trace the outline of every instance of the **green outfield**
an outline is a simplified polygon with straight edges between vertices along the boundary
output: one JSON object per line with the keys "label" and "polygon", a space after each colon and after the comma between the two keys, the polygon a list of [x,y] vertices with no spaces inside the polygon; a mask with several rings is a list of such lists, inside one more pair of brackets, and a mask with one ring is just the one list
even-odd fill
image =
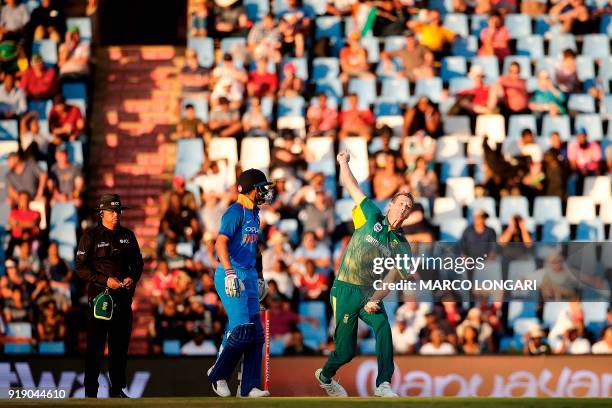
{"label": "green outfield", "polygon": [[124,400],[109,399],[89,400],[80,399],[58,400],[12,400],[4,406],[27,407],[139,407],[145,408],[165,407],[192,407],[196,408],[208,407],[212,408],[231,407],[285,407],[289,406],[293,408],[328,407],[376,407],[384,405],[386,407],[407,407],[411,408],[424,407],[456,407],[467,408],[476,407],[480,408],[491,407],[499,408],[504,407],[553,407],[557,408],[590,407],[611,407],[611,400],[603,398],[598,399],[534,398],[409,398],[389,399],[371,398],[350,398],[340,399],[303,397],[305,398],[268,398],[255,400],[231,398],[222,400],[218,398],[147,398]]}

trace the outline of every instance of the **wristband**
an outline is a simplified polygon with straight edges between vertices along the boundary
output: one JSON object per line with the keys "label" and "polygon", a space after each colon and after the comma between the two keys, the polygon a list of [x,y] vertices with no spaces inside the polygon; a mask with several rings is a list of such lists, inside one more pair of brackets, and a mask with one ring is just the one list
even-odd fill
{"label": "wristband", "polygon": [[226,269],[225,270],[226,277],[228,275],[236,274],[235,269],[231,268],[228,268]]}

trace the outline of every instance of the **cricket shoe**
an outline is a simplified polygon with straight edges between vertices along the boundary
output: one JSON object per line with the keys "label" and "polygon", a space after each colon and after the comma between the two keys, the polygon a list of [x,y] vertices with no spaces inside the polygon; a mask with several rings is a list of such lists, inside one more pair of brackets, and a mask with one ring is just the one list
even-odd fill
{"label": "cricket shoe", "polygon": [[315,371],[315,376],[318,381],[320,385],[326,392],[329,396],[334,397],[347,397],[348,395],[345,389],[336,381],[332,379],[330,383],[328,384],[322,381],[320,377],[323,368],[320,368]]}
{"label": "cricket shoe", "polygon": [[[215,382],[211,382],[211,385],[213,390],[218,396],[223,397],[227,397],[231,396],[231,392],[225,380],[219,380]],[[209,368],[207,372],[207,376],[209,375],[212,370],[214,366]]]}
{"label": "cricket shoe", "polygon": [[376,389],[374,395],[377,397],[398,397],[398,394],[397,394],[393,391],[389,382],[382,382]]}
{"label": "cricket shoe", "polygon": [[251,389],[249,393],[245,398],[255,398],[268,397],[270,396],[270,392],[266,390],[261,390],[255,387]]}

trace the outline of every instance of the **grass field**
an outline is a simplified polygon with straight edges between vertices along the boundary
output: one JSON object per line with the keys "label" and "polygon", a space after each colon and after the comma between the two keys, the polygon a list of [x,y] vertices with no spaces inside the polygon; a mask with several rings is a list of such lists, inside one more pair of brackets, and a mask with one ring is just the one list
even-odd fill
{"label": "grass field", "polygon": [[567,408],[582,407],[611,407],[611,399],[578,399],[556,398],[513,398],[509,399],[491,398],[402,398],[398,399],[358,398],[332,399],[328,398],[269,398],[253,400],[232,398],[222,400],[218,398],[142,398],[129,400],[109,399],[89,400],[79,399],[57,400],[12,400],[4,406],[17,407],[132,407],[153,408],[160,407],[169,408],[208,407],[212,408],[231,407],[258,407],[277,408],[284,407],[299,408],[322,407],[352,407],[356,406],[365,407],[403,407],[414,408],[421,407],[448,408],[452,407],[471,408],[491,407],[495,408],[508,407],[518,408],[541,407]]}

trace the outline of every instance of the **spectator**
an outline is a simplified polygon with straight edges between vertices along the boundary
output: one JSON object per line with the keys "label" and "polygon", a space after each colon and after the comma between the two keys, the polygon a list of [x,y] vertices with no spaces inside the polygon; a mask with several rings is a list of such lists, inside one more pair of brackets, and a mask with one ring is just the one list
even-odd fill
{"label": "spectator", "polygon": [[454,11],[459,13],[474,14],[485,14],[489,13],[491,9],[491,5],[492,1],[486,0],[453,0],[452,3]]}
{"label": "spectator", "polygon": [[198,138],[203,136],[206,130],[204,123],[200,118],[196,117],[196,113],[193,104],[186,104],[184,112],[184,116],[182,117],[177,125],[176,131],[178,138]]}
{"label": "spectator", "polygon": [[160,203],[160,211],[162,214],[166,212],[169,206],[170,198],[172,194],[176,194],[179,198],[181,206],[188,208],[195,211],[197,207],[194,194],[186,189],[185,180],[183,176],[179,175],[175,175],[172,179],[172,190],[164,193],[161,198]]}
{"label": "spectator", "polygon": [[49,191],[51,192],[52,202],[71,202],[79,208],[82,204],[82,194],[84,187],[84,180],[81,172],[77,166],[69,162],[67,148],[64,143],[57,148],[55,153],[56,163],[53,165],[49,174]]}
{"label": "spectator", "polygon": [[269,309],[270,336],[272,340],[282,340],[286,347],[291,340],[291,333],[300,322],[307,322],[316,327],[319,325],[316,319],[309,317],[303,317],[298,315],[290,309],[287,302],[283,302],[280,296],[277,293],[276,295],[268,296]]}
{"label": "spectator", "polygon": [[300,0],[287,0],[287,7],[280,15],[281,19],[286,23],[281,30],[284,37],[283,41],[285,44],[284,49],[286,50],[288,45],[293,45],[293,49],[295,53],[295,57],[301,57],[304,55],[305,43],[305,39],[310,33],[312,22],[314,16],[310,10],[302,5]]}
{"label": "spectator", "polygon": [[408,327],[405,321],[397,318],[391,329],[392,338],[394,351],[398,354],[410,354],[414,353],[415,348],[417,341],[417,333],[410,327]]}
{"label": "spectator", "polygon": [[0,15],[0,39],[4,41],[12,41],[17,42],[21,39],[24,30],[30,19],[30,14],[25,4],[21,3],[17,0],[6,0],[6,4],[2,8]]}
{"label": "spectator", "polygon": [[408,164],[410,171],[417,164],[416,161],[420,157],[424,160],[427,165],[434,160],[436,145],[437,144],[435,139],[428,135],[423,131],[417,131],[414,135],[402,139],[402,155],[404,162]]}
{"label": "spectator", "polygon": [[272,167],[283,167],[301,169],[306,169],[306,155],[305,142],[303,138],[296,135],[296,131],[293,129],[279,129],[279,132],[277,140],[272,149]]}
{"label": "spectator", "polygon": [[324,92],[320,92],[317,96],[317,103],[311,104],[307,111],[307,118],[309,123],[308,134],[310,136],[334,136],[338,125],[338,114],[336,109],[328,104],[327,96]]}
{"label": "spectator", "polygon": [[164,294],[174,290],[175,284],[175,278],[178,272],[177,269],[171,272],[168,266],[168,264],[163,258],[157,262],[157,266],[154,274],[152,280],[152,288],[151,295],[159,301]]}
{"label": "spectator", "polygon": [[247,137],[258,136],[267,137],[270,131],[270,125],[268,120],[262,111],[261,102],[260,98],[255,97],[250,99],[250,109],[246,111],[242,118],[242,127]]}
{"label": "spectator", "polygon": [[280,258],[276,258],[272,261],[274,266],[269,270],[264,270],[264,276],[269,285],[272,282],[274,282],[279,293],[287,299],[293,299],[295,288],[293,279],[289,272],[289,268],[285,262]]}
{"label": "spectator", "polygon": [[303,94],[305,84],[303,80],[296,75],[296,68],[294,63],[288,63],[283,66],[283,77],[280,83],[278,95],[283,97],[296,96]]}
{"label": "spectator", "polygon": [[23,91],[19,88],[15,86],[15,79],[13,75],[5,72],[3,80],[3,86],[0,86],[0,117],[6,119],[15,118],[25,112],[27,108],[26,97]]}
{"label": "spectator", "polygon": [[58,44],[61,40],[61,35],[65,28],[65,19],[62,8],[54,7],[53,0],[41,0],[39,7],[34,9],[31,14],[30,25],[33,30],[33,39],[36,40],[49,39]]}
{"label": "spectator", "polygon": [[525,114],[529,113],[528,104],[529,98],[525,80],[520,77],[520,65],[514,61],[509,66],[507,75],[501,76],[497,83],[492,86],[490,91],[492,100],[489,106],[500,106],[501,112],[504,116],[508,117],[515,114]]}
{"label": "spectator", "polygon": [[207,2],[206,0],[201,0],[195,3],[195,10],[191,13],[190,20],[190,37],[208,37],[208,20],[209,12]]}
{"label": "spectator", "polygon": [[[569,143],[567,152],[571,170],[576,173],[582,178],[586,176],[594,175],[598,174],[600,160],[602,159],[601,147],[598,143],[588,141],[587,132],[586,128],[580,128],[575,141],[570,143]],[[576,191],[582,191],[581,189]]]}
{"label": "spectator", "polygon": [[25,161],[21,156],[16,153],[9,153],[7,161],[9,173],[6,176],[8,197],[12,205],[18,203],[18,193],[22,191],[26,192],[35,200],[40,201],[44,201],[44,191],[47,179],[47,173],[40,169],[34,161],[29,160]]}
{"label": "spectator", "polygon": [[278,261],[282,261],[285,267],[292,265],[293,261],[293,256],[291,247],[285,234],[278,230],[273,232],[268,240],[268,248],[262,252],[262,261],[264,277],[269,280],[273,279],[279,283],[278,275],[283,272],[277,263]]}
{"label": "spectator", "polygon": [[465,333],[468,327],[470,327],[476,330],[476,337],[475,341],[480,345],[481,350],[494,351],[494,348],[492,340],[492,336],[493,332],[492,328],[487,321],[483,318],[481,310],[476,307],[469,309],[469,310],[465,319],[462,323],[457,326],[457,336],[460,343],[464,343]]}
{"label": "spectator", "polygon": [[221,97],[217,106],[211,111],[208,126],[213,135],[213,136],[224,137],[233,137],[237,138],[242,132],[242,125],[240,121],[240,114],[238,110],[231,107],[230,102],[227,98]]}
{"label": "spectator", "polygon": [[245,37],[251,24],[247,16],[241,1],[235,0],[215,0],[215,4],[213,14],[215,17],[215,29],[219,37]]}
{"label": "spectator", "polygon": [[335,215],[333,205],[333,201],[323,188],[321,188],[316,190],[314,202],[306,204],[305,208],[300,211],[297,218],[300,220],[305,231],[313,231],[320,242],[329,242],[329,238],[335,227]]}
{"label": "spectator", "polygon": [[548,256],[543,268],[536,272],[541,277],[540,292],[543,299],[547,301],[566,301],[575,298],[578,294],[580,284],[575,275],[575,271],[571,270],[560,253],[554,252]]}
{"label": "spectator", "polygon": [[406,110],[404,117],[403,137],[405,137],[413,135],[420,131],[422,131],[433,137],[439,137],[442,133],[442,129],[441,116],[437,106],[430,101],[426,96],[421,96],[413,107]]}
{"label": "spectator", "polygon": [[18,272],[17,265],[13,259],[8,259],[4,262],[6,275],[0,278],[0,284],[3,300],[3,320],[5,323],[18,322],[28,322],[30,317],[28,292],[31,287],[31,285],[23,279],[22,275]]}
{"label": "spectator", "polygon": [[312,356],[316,354],[314,350],[304,343],[304,338],[303,333],[296,329],[291,330],[291,336],[289,341],[284,351],[284,355],[291,356]]}
{"label": "spectator", "polygon": [[182,87],[182,93],[193,94],[202,94],[206,97],[205,93],[209,91],[210,81],[210,70],[200,65],[196,51],[192,48],[187,48],[185,51],[185,62],[180,72],[179,77]]}
{"label": "spectator", "polygon": [[88,42],[82,41],[78,27],[71,25],[66,33],[65,40],[60,46],[58,52],[58,64],[61,81],[84,80],[89,74],[89,69],[90,47]]}
{"label": "spectator", "polygon": [[505,154],[507,154],[516,157],[530,158],[532,162],[538,163],[542,161],[542,155],[543,155],[541,147],[536,142],[532,130],[528,128],[524,128],[521,132],[520,138],[516,139],[506,139],[504,146]]}
{"label": "spectator", "polygon": [[398,190],[404,182],[404,177],[397,172],[395,157],[391,155],[385,155],[384,161],[378,162],[372,178],[372,187],[374,198],[381,201],[390,199]]}
{"label": "spectator", "polygon": [[83,117],[78,107],[66,103],[66,101],[63,95],[59,94],[53,98],[53,106],[48,116],[49,128],[52,134],[56,136],[61,137],[64,141],[68,140],[73,141],[77,139],[81,134],[85,126]]}
{"label": "spectator", "polygon": [[376,71],[376,75],[379,80],[402,78],[405,74],[400,64],[400,60],[396,58],[394,59],[388,57],[388,52],[382,51],[380,55],[380,60],[377,66]]}
{"label": "spectator", "polygon": [[583,0],[560,0],[549,9],[549,14],[553,23],[559,24],[561,32],[572,33],[575,35],[580,35],[592,33],[592,28],[589,19],[589,12]]}
{"label": "spectator", "polygon": [[20,125],[20,147],[24,153],[24,157],[36,161],[44,161],[49,163],[51,158],[54,154],[55,146],[53,138],[48,133],[41,131],[39,118],[37,112],[32,111],[27,113],[21,118]]}
{"label": "spectator", "polygon": [[486,220],[488,215],[483,209],[475,208],[472,215],[473,220],[472,224],[465,229],[460,240],[460,247],[462,256],[475,258],[485,256],[489,259],[494,259],[495,255],[496,241],[496,234],[494,230],[486,225]]}
{"label": "spectator", "polygon": [[612,354],[612,326],[607,326],[603,331],[601,338],[601,340],[597,342],[592,346],[591,350],[593,354]]}
{"label": "spectator", "polygon": [[527,157],[528,169],[527,173],[523,177],[519,185],[520,192],[524,196],[532,203],[537,196],[542,194],[546,181],[546,176],[542,166],[542,161],[533,161],[532,157]]}
{"label": "spectator", "polygon": [[217,107],[218,109],[222,99],[226,99],[230,108],[237,110],[241,109],[243,98],[243,85],[237,80],[230,77],[222,77],[215,85],[211,95],[212,108],[211,115]]}
{"label": "spectator", "polygon": [[539,324],[535,324],[524,334],[524,341],[523,354],[534,356],[537,355],[546,355],[550,354],[551,350],[547,343],[543,341],[545,334]]}
{"label": "spectator", "polygon": [[186,343],[182,346],[180,351],[181,355],[190,355],[188,356],[198,355],[215,356],[218,351],[213,342],[209,340],[206,340],[206,336],[202,328],[196,326],[193,330],[191,334],[192,339]]}
{"label": "spectator", "polygon": [[[234,170],[229,166],[227,159],[224,158],[219,160],[205,160],[202,167],[202,171],[196,175],[193,181],[201,190],[204,197],[202,201],[204,202],[203,209],[208,208],[214,214],[217,212],[213,209],[221,207],[220,199],[226,199],[231,193],[231,184],[229,180],[229,173]],[[208,229],[213,229],[215,224],[205,223]],[[202,215],[204,220],[214,221],[217,218],[205,218],[203,213]],[[207,203],[210,197],[214,197],[214,202]],[[195,200],[193,208],[195,208]],[[209,204],[213,204],[211,207]]]}
{"label": "spectator", "polygon": [[227,78],[232,79],[238,82],[239,87],[238,89],[241,94],[245,85],[248,80],[248,75],[246,71],[241,67],[237,67],[231,54],[225,53],[222,59],[221,65],[213,69],[212,74],[212,78],[214,85],[218,82],[223,78]]}
{"label": "spectator", "polygon": [[423,79],[430,79],[436,77],[436,63],[435,58],[433,53],[427,52],[424,56],[422,64],[418,66],[413,70],[414,80],[417,81]]}
{"label": "spectator", "polygon": [[[560,312],[557,316],[555,323],[550,328],[548,336],[548,342],[554,353],[558,353],[561,347],[563,347],[561,343],[567,339],[568,330],[574,330],[579,326],[583,326],[584,322],[584,311],[581,302],[574,300],[568,301],[568,307]],[[544,300],[548,300],[551,298],[544,298]]]}
{"label": "spectator", "polygon": [[490,87],[486,85],[484,81],[485,77],[483,68],[478,65],[472,65],[469,72],[468,76],[473,82],[473,88],[463,90],[457,93],[458,99],[455,105],[461,114],[466,114],[471,116],[472,120],[478,115],[483,114],[489,114],[493,112],[492,99],[490,96]]}
{"label": "spectator", "polygon": [[550,150],[543,154],[543,158],[545,181],[544,189],[542,194],[546,196],[556,196],[564,200],[566,194],[565,189],[565,179],[564,170],[556,155]]}
{"label": "spectator", "polygon": [[433,242],[434,238],[434,230],[432,226],[425,216],[424,208],[422,204],[417,202],[414,205],[408,217],[403,225],[403,232],[407,240],[412,244],[418,245],[418,244],[423,243],[427,244]]}
{"label": "spectator", "polygon": [[63,316],[58,313],[57,306],[54,301],[48,301],[41,305],[42,316],[40,320],[37,324],[37,333],[38,341],[43,342],[56,342],[64,340],[66,333],[66,327]]}
{"label": "spectator", "polygon": [[32,250],[32,245],[29,240],[22,240],[18,247],[16,249],[16,255],[15,260],[17,263],[19,272],[27,282],[34,286],[39,283],[41,277],[41,262],[37,255]]}
{"label": "spectator", "polygon": [[388,125],[382,125],[376,129],[381,145],[380,149],[376,151],[371,155],[369,156],[371,164],[371,168],[377,164],[375,163],[381,163],[386,162],[386,156],[391,155],[394,159],[397,170],[402,173],[406,171],[406,165],[399,151],[398,146],[391,146],[393,131]]}
{"label": "spectator", "polygon": [[509,48],[510,35],[507,28],[503,24],[503,18],[501,14],[497,12],[493,12],[489,17],[487,27],[480,31],[480,36],[481,46],[478,52],[478,56],[496,56],[501,61],[507,56],[511,54],[510,47]]}
{"label": "spectator", "polygon": [[50,282],[69,284],[72,282],[73,272],[68,266],[65,260],[62,259],[59,254],[59,246],[57,242],[53,240],[50,244],[47,250],[47,257],[43,263],[43,269],[46,277]]}
{"label": "spectator", "polygon": [[340,79],[343,83],[347,83],[351,78],[375,78],[369,71],[368,54],[366,49],[359,42],[361,36],[359,32],[352,32],[348,35],[347,44],[340,52],[340,66],[341,70]]}
{"label": "spectator", "polygon": [[20,245],[22,241],[38,239],[40,231],[40,213],[30,209],[30,194],[26,191],[20,191],[18,195],[16,208],[11,210],[8,217],[8,229],[10,230],[11,238],[6,250],[6,256],[11,258],[14,248]]}
{"label": "spectator", "polygon": [[543,114],[547,113],[553,115],[562,115],[567,113],[565,106],[566,96],[560,89],[559,87],[555,86],[551,80],[549,73],[545,70],[543,70],[538,73],[537,87],[529,104],[529,109],[537,113]]}
{"label": "spectator", "polygon": [[340,140],[350,136],[358,136],[364,138],[368,141],[371,140],[374,123],[374,116],[372,112],[369,108],[360,108],[357,94],[349,94],[347,97],[347,109],[342,111],[339,117],[340,130],[339,134]]}
{"label": "spectator", "polygon": [[427,163],[422,156],[417,156],[415,163],[416,166],[412,173],[409,174],[410,191],[417,197],[421,197],[426,199],[432,204],[438,192],[438,178],[435,171],[427,167]]}
{"label": "spectator", "polygon": [[254,24],[253,28],[251,29],[247,38],[248,49],[250,55],[257,59],[263,58],[272,60],[276,63],[280,62],[281,55],[280,54],[281,41],[279,29],[275,26],[274,15],[270,13],[263,17],[261,21]]}
{"label": "spectator", "polygon": [[202,273],[213,273],[216,269],[219,263],[217,260],[214,247],[216,239],[216,234],[210,231],[206,231],[203,235],[202,241],[200,247],[193,257],[194,264],[196,271],[200,271]]}
{"label": "spectator", "polygon": [[168,211],[164,214],[160,223],[160,233],[170,239],[180,242],[184,241],[196,243],[201,239],[201,232],[200,227],[196,213],[191,209],[182,205],[180,197],[177,193],[172,193],[170,196]]}
{"label": "spectator", "polygon": [[459,350],[460,354],[470,355],[474,355],[481,354],[482,348],[478,338],[478,328],[471,324],[469,324],[464,327],[463,332],[463,336],[459,338],[460,343]]}
{"label": "spectator", "polygon": [[571,49],[567,49],[563,51],[560,59],[555,66],[555,82],[560,90],[565,93],[580,92],[581,86],[577,71],[576,52]]}
{"label": "spectator", "polygon": [[256,60],[256,69],[249,74],[249,78],[247,84],[247,92],[249,96],[260,97],[269,96],[273,96],[276,92],[278,85],[278,78],[276,74],[268,71],[268,61],[264,58]]}
{"label": "spectator", "polygon": [[411,81],[415,80],[414,71],[416,68],[422,66],[427,54],[431,53],[428,48],[420,44],[416,39],[416,34],[412,31],[407,31],[404,33],[405,41],[405,47],[392,51],[383,51],[380,56],[381,62],[387,65],[389,70],[391,68],[389,65],[394,57],[402,61],[403,74]]}
{"label": "spectator", "polygon": [[31,65],[22,75],[20,83],[20,87],[25,93],[29,100],[45,100],[50,98],[55,95],[58,89],[58,83],[56,71],[50,67],[48,68],[44,67],[43,61],[40,55],[34,54],[31,59]]}
{"label": "spectator", "polygon": [[416,20],[408,21],[408,27],[420,35],[420,43],[428,48],[436,54],[436,60],[439,60],[444,53],[445,49],[454,41],[456,34],[443,26],[440,13],[437,9],[432,9],[422,14],[423,18]]}
{"label": "spectator", "polygon": [[315,263],[310,259],[305,260],[305,272],[300,276],[299,283],[299,287],[303,300],[324,300],[326,297],[328,289],[328,281],[326,275],[317,272]]}
{"label": "spectator", "polygon": [[577,325],[572,325],[566,329],[561,340],[552,351],[556,354],[569,354],[573,355],[582,354],[591,354],[591,346],[589,340],[584,337],[584,325],[579,324]]}
{"label": "spectator", "polygon": [[167,299],[161,306],[161,313],[156,313],[154,324],[150,334],[153,339],[153,349],[155,353],[160,353],[162,349],[163,340],[184,340],[187,334],[181,316],[178,315],[177,310],[177,305],[175,301],[171,299]]}
{"label": "spectator", "polygon": [[431,332],[430,341],[420,347],[419,354],[424,355],[451,355],[456,354],[454,346],[450,343],[446,342],[445,336],[442,330],[436,329]]}
{"label": "spectator", "polygon": [[313,260],[318,270],[323,273],[328,273],[331,266],[331,252],[327,245],[318,241],[316,234],[312,231],[306,231],[303,235],[302,244],[295,250],[295,260],[300,264],[302,268],[305,267],[307,260]]}
{"label": "spectator", "polygon": [[359,1],[357,0],[327,0],[326,10],[326,14],[337,16],[347,16],[351,15],[352,11],[352,7]]}

